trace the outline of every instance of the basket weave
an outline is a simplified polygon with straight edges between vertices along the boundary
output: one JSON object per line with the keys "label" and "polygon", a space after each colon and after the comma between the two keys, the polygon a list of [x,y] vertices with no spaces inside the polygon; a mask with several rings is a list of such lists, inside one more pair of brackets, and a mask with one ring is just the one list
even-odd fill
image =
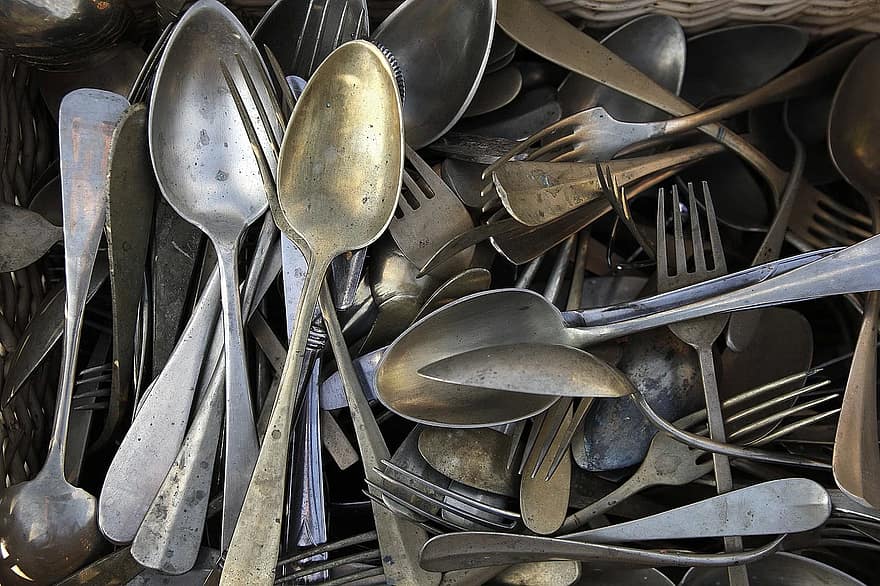
{"label": "basket weave", "polygon": [[826,35],[850,29],[874,32],[880,32],[880,0],[620,0],[543,0],[544,4],[556,11],[583,19],[592,24],[612,26],[617,26],[637,16],[654,13],[675,17],[687,32],[697,32],[729,24],[750,22],[795,24],[816,35]]}
{"label": "basket weave", "polygon": [[[30,78],[27,66],[0,55],[0,198],[7,204],[28,205],[34,183],[47,168],[54,151],[54,139],[48,117],[36,90],[29,82]],[[13,400],[0,410],[0,486],[14,484],[30,478],[39,469],[45,453],[55,396],[54,373],[57,366],[50,359],[33,374]],[[0,273],[0,388],[4,385],[9,366],[8,360],[14,353],[27,325],[40,308],[45,294],[45,281],[40,270],[40,263],[35,263],[24,269],[10,273]]]}

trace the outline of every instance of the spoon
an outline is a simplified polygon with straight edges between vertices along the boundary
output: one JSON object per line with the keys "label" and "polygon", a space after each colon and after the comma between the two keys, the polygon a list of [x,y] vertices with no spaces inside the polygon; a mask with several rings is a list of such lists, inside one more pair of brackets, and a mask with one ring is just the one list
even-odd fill
{"label": "spoon", "polygon": [[[832,567],[810,558],[785,552],[780,552],[761,560],[751,563],[747,566],[749,577],[755,583],[764,586],[786,586],[794,584],[821,584],[829,586],[865,586],[862,582]],[[686,574],[679,586],[713,586],[724,582],[725,568],[692,568]]]}
{"label": "spoon", "polygon": [[[524,562],[543,561],[555,559],[581,559],[588,562],[590,553],[602,544],[615,544],[624,542],[719,537],[729,535],[765,535],[792,533],[811,530],[823,524],[829,517],[831,510],[830,496],[817,482],[801,478],[789,478],[756,484],[637,520],[552,538],[484,532],[449,533],[432,538],[425,544],[421,554],[422,565],[428,569],[443,570],[498,564],[508,560]],[[584,552],[584,557],[577,555],[578,551]],[[580,542],[582,547],[578,548],[573,545]]]}
{"label": "spoon", "polygon": [[[876,373],[876,341],[880,293],[870,292],[865,303],[862,323],[844,396],[833,452],[833,469],[835,481],[842,490],[860,503],[880,508],[880,452],[878,448]],[[878,141],[871,138],[880,127],[880,117],[875,106],[866,96],[878,87],[877,77],[880,42],[874,41],[864,48],[852,63],[840,83],[833,103],[828,130],[828,142],[833,161],[841,173],[867,200],[875,232],[880,230],[880,171]]]}
{"label": "spoon", "polygon": [[[462,120],[455,128],[466,134],[504,138],[512,140],[523,140],[547,126],[559,120],[561,116],[561,108],[556,98],[556,91],[547,85],[527,90],[524,89],[512,102],[500,109],[478,117]],[[465,204],[472,205],[467,200]]]}
{"label": "spoon", "polygon": [[[603,38],[601,44],[654,81],[674,94],[678,94],[685,71],[686,39],[681,25],[672,17],[661,15],[646,15],[630,21]],[[628,122],[646,122],[666,118],[664,114],[653,107],[590,79],[571,72],[559,86],[558,97],[564,117],[600,104],[613,118]]]}
{"label": "spoon", "polygon": [[522,85],[522,77],[520,71],[515,66],[509,66],[495,72],[487,74],[483,77],[477,90],[463,116],[465,118],[483,115],[502,108],[514,100],[520,92]]}
{"label": "spoon", "polygon": [[[515,401],[505,392],[429,380],[418,374],[420,369],[441,359],[482,347],[519,342],[568,345],[582,347],[684,320],[725,312],[743,310],[832,295],[873,290],[878,280],[868,269],[877,261],[874,255],[880,244],[880,237],[876,236],[786,273],[740,289],[618,322],[593,326],[588,318],[595,310],[561,313],[540,295],[526,290],[502,289],[472,295],[444,307],[411,326],[388,348],[378,368],[376,381],[380,400],[392,411],[411,420],[449,426],[482,426],[512,422],[536,414],[549,406],[545,396],[518,394]],[[486,373],[498,372],[509,366],[498,365]],[[656,302],[649,298],[640,302],[640,307]]]}
{"label": "spoon", "polygon": [[[201,0],[187,10],[171,35],[158,67],[149,110],[149,138],[154,170],[163,195],[178,214],[203,231],[214,245],[220,271],[222,310],[225,340],[226,402],[223,543],[228,544],[256,458],[257,449],[256,434],[245,359],[238,275],[238,244],[245,229],[265,212],[267,205],[265,193],[247,134],[228,90],[218,60],[238,72],[233,55],[239,55],[253,72],[262,67],[262,61],[247,32],[231,12],[216,0]],[[261,83],[256,90],[265,104],[271,90]],[[247,106],[254,119],[258,117],[256,105],[250,100]]]}
{"label": "spoon", "polygon": [[493,578],[492,583],[498,586],[568,586],[579,582],[582,572],[581,563],[570,561],[552,561],[526,564],[517,564],[505,570]]}
{"label": "spoon", "polygon": [[505,465],[506,454],[509,450],[510,438],[504,434],[489,428],[463,429],[451,429],[425,426],[418,438],[418,449],[424,459],[433,468],[454,481],[479,490],[512,497],[516,495],[516,480],[514,471]]}
{"label": "spoon", "polygon": [[[687,43],[687,63],[681,88],[681,97],[692,104],[701,105],[747,93],[763,85],[787,69],[802,54],[810,37],[803,29],[789,25],[762,23],[733,26],[714,30],[691,37]],[[737,75],[729,75],[734,70]]]}
{"label": "spoon", "polygon": [[65,446],[76,375],[76,364],[88,285],[101,237],[104,219],[104,192],[109,163],[108,145],[116,125],[129,103],[121,96],[106,91],[85,89],[72,92],[63,99],[59,120],[62,186],[64,214],[66,300],[63,366],[49,451],[43,467],[34,479],[7,488],[0,498],[0,531],[6,553],[0,571],[3,581],[16,581],[23,575],[37,583],[53,583],[69,574],[99,553],[102,541],[96,522],[96,499],[89,493],[68,483],[64,474]]}
{"label": "spoon", "polygon": [[[272,584],[279,546],[281,524],[273,523],[267,535],[266,519],[281,518],[291,424],[305,345],[318,294],[327,268],[336,255],[372,244],[390,223],[402,180],[403,149],[401,104],[392,68],[378,47],[363,41],[352,41],[335,50],[318,68],[297,103],[286,130],[279,157],[277,194],[269,193],[273,216],[283,233],[294,242],[307,258],[308,269],[278,392],[250,486],[229,549],[220,583]],[[324,168],[327,145],[336,145],[332,168]]]}
{"label": "spoon", "polygon": [[[453,0],[407,0],[390,14],[375,32],[373,38],[395,56],[405,85],[406,97],[403,108],[406,143],[415,150],[422,148],[446,133],[464,114],[476,93],[488,61],[493,39],[496,11],[496,0],[476,0],[464,3]],[[413,30],[419,30],[418,40],[413,37]]]}
{"label": "spoon", "polygon": [[0,255],[0,272],[6,272],[19,270],[38,260],[56,243],[63,238],[62,229],[46,220],[42,215],[21,206],[0,202],[0,239],[3,243],[4,249]]}
{"label": "spoon", "polygon": [[84,0],[61,0],[49,3],[37,0],[10,0],[3,5],[3,17],[0,21],[0,49],[21,55],[31,62],[50,68],[59,68],[88,58],[99,47],[113,45],[124,32],[131,14],[128,3],[122,0],[110,0],[100,3]]}

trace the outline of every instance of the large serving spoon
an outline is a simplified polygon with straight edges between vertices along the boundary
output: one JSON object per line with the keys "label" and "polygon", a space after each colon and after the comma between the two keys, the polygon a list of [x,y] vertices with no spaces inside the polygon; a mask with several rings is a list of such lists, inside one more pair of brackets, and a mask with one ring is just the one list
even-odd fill
{"label": "large serving spoon", "polygon": [[[541,296],[529,291],[517,289],[501,289],[472,295],[444,307],[414,324],[388,348],[377,370],[377,384],[380,400],[395,413],[415,421],[452,426],[483,426],[510,422],[533,415],[549,406],[545,396],[522,393],[512,400],[509,392],[429,380],[419,374],[421,369],[438,360],[482,347],[519,343],[563,344],[581,347],[680,321],[717,313],[763,307],[825,296],[873,290],[880,284],[880,275],[872,274],[873,266],[879,262],[880,238],[876,236],[816,261],[741,289],[693,302],[670,306],[619,322],[597,325],[589,319],[597,310],[561,313]],[[641,300],[640,305],[652,305],[658,297]],[[504,373],[497,365],[486,373]]]}
{"label": "large serving spoon", "polygon": [[[402,178],[403,142],[402,110],[394,73],[383,53],[373,44],[355,40],[334,51],[316,71],[297,103],[284,135],[277,172],[278,194],[269,193],[273,216],[281,231],[297,245],[308,260],[308,271],[277,396],[239,521],[232,538],[222,576],[222,584],[272,584],[277,558],[291,424],[309,327],[325,272],[336,255],[371,244],[387,228],[395,208]],[[266,526],[266,519],[279,520]]]}
{"label": "large serving spoon", "polygon": [[[869,292],[864,308],[863,320],[848,379],[834,445],[832,466],[836,483],[842,490],[862,504],[880,508],[880,453],[878,449],[876,349],[877,323],[880,306],[880,291]],[[852,63],[841,81],[834,99],[828,130],[828,144],[834,164],[845,178],[866,198],[876,233],[880,228],[880,151],[876,134],[880,129],[880,117],[876,105],[868,96],[880,87],[880,42],[874,41],[863,49]]]}
{"label": "large serving spoon", "polygon": [[[267,205],[265,193],[249,139],[227,88],[220,66],[221,60],[237,73],[236,54],[252,72],[264,66],[247,32],[233,14],[216,0],[200,0],[185,13],[169,39],[168,45],[159,63],[150,106],[149,137],[154,169],[164,197],[180,215],[201,229],[214,244],[221,276],[221,293],[225,339],[226,403],[223,543],[228,544],[256,458],[257,442],[245,357],[238,275],[238,244],[245,229],[265,212]],[[256,89],[264,103],[268,102],[269,88],[259,83]],[[253,117],[258,118],[257,106],[247,97],[247,106]]]}
{"label": "large serving spoon", "polygon": [[104,224],[104,195],[109,162],[109,144],[116,125],[129,103],[121,96],[107,91],[83,89],[72,92],[62,100],[59,124],[64,229],[66,300],[62,371],[51,440],[44,466],[34,479],[7,488],[0,499],[0,533],[6,553],[0,563],[0,576],[3,582],[20,580],[22,576],[36,583],[53,583],[75,570],[97,554],[102,543],[96,520],[96,499],[89,493],[68,483],[64,474],[65,446],[76,375],[76,364],[88,286]]}

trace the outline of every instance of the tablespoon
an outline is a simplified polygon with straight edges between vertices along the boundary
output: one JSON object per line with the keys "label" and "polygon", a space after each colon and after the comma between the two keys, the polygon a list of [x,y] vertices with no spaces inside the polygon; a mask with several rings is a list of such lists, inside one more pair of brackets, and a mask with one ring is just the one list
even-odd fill
{"label": "tablespoon", "polygon": [[503,289],[472,295],[442,308],[413,325],[393,343],[383,357],[377,372],[378,397],[388,408],[404,417],[437,425],[476,426],[511,422],[537,413],[547,407],[536,395],[519,395],[514,402],[504,392],[430,381],[418,374],[422,368],[441,359],[485,346],[521,342],[563,344],[583,347],[668,324],[713,314],[763,307],[826,296],[873,290],[878,284],[878,275],[872,273],[872,266],[880,261],[876,256],[880,247],[880,237],[875,237],[788,272],[738,290],[614,323],[592,326],[580,312],[561,313],[541,296],[527,290]]}
{"label": "tablespoon", "polygon": [[[685,71],[686,40],[681,25],[671,16],[652,14],[633,19],[615,30],[602,39],[601,44],[674,94],[678,94]],[[646,122],[664,118],[663,114],[651,106],[590,79],[574,73],[570,73],[559,86],[558,97],[564,117],[594,106],[603,106],[610,115],[619,120],[630,122]]]}
{"label": "tablespoon", "polygon": [[[391,220],[401,182],[403,158],[403,127],[400,99],[392,67],[378,47],[363,41],[352,41],[333,52],[316,71],[296,105],[284,135],[278,166],[278,190],[270,190],[269,199],[274,219],[285,235],[296,243],[308,260],[308,270],[274,407],[238,523],[230,546],[220,583],[272,584],[278,554],[282,506],[291,424],[309,326],[324,274],[335,256],[346,251],[361,248],[375,241]],[[269,186],[272,174],[262,166],[263,181]],[[276,519],[267,533],[266,519]]]}
{"label": "tablespoon", "polygon": [[39,259],[56,243],[63,238],[62,229],[52,224],[41,215],[22,206],[4,203],[0,203],[0,239],[3,243],[4,248],[0,255],[0,272],[16,271],[23,268]]}
{"label": "tablespoon", "polygon": [[[799,477],[756,484],[645,518],[554,538],[483,532],[450,533],[434,537],[426,543],[421,554],[422,565],[431,569],[444,570],[475,566],[495,565],[501,560],[516,560],[522,562],[562,559],[582,559],[589,562],[589,555],[598,545],[626,542],[725,536],[730,535],[761,535],[807,531],[821,525],[830,516],[831,504],[827,492],[816,482]],[[576,542],[581,542],[584,559],[577,556]]]}
{"label": "tablespoon", "polygon": [[[880,508],[880,453],[878,449],[876,349],[877,323],[880,306],[880,292],[872,291],[865,302],[863,318],[843,401],[833,452],[833,469],[835,481],[841,489],[862,504]],[[853,62],[841,81],[834,99],[828,130],[828,144],[834,164],[845,178],[866,198],[871,215],[874,233],[880,231],[880,174],[877,167],[878,141],[874,137],[880,126],[880,118],[875,107],[865,96],[877,88],[878,60],[880,56],[880,42],[874,41],[862,50]]]}
{"label": "tablespoon", "polygon": [[[462,3],[456,0],[407,0],[388,16],[374,33],[373,38],[396,56],[405,86],[404,118],[406,143],[415,150],[422,148],[446,133],[464,114],[476,92],[489,58],[495,26],[496,0],[477,0]],[[413,36],[414,29],[419,31],[418,37]]]}
{"label": "tablespoon", "polygon": [[[228,542],[240,509],[257,453],[256,435],[245,360],[238,273],[238,244],[245,229],[265,212],[267,203],[250,142],[228,90],[217,60],[224,60],[233,70],[234,55],[238,56],[254,71],[263,66],[260,56],[244,28],[228,9],[214,0],[201,0],[186,11],[172,33],[158,67],[149,112],[149,138],[154,170],[164,197],[179,214],[204,232],[214,245],[219,265],[225,341],[226,395],[226,421],[223,542]],[[260,99],[267,103],[270,89],[262,84],[258,89]],[[246,105],[254,118],[258,117],[256,105],[250,99]]]}
{"label": "tablespoon", "polygon": [[65,447],[76,372],[76,364],[87,291],[104,223],[104,192],[109,163],[109,153],[106,148],[118,121],[129,104],[122,96],[105,91],[84,89],[72,92],[64,98],[59,117],[62,187],[64,214],[66,302],[63,365],[49,450],[44,466],[34,479],[7,488],[0,499],[0,529],[6,554],[0,568],[3,581],[15,581],[24,576],[37,583],[52,583],[64,577],[97,554],[102,542],[96,521],[96,499],[89,493],[68,483],[64,474]]}

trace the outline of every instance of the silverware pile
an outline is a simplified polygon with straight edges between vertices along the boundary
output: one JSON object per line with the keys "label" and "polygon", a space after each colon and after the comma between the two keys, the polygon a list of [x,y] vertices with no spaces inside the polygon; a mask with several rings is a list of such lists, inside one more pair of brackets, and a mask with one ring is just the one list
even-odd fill
{"label": "silverware pile", "polygon": [[[160,21],[171,23],[145,50],[124,35],[132,5],[67,1],[43,19],[37,2],[14,0],[0,24],[0,42],[57,123],[58,163],[36,181],[32,156],[8,157],[0,216],[3,316],[23,279],[38,283],[33,309],[20,309],[21,333],[1,321],[0,433],[21,426],[23,410],[55,412],[47,449],[35,431],[8,472],[0,499],[0,584],[253,584],[542,585],[875,583],[880,539],[880,450],[877,413],[877,322],[880,305],[880,110],[874,98],[880,76],[880,41],[864,33],[815,40],[791,25],[742,25],[687,38],[675,18],[644,15],[611,32],[577,27],[533,0],[407,0],[372,30],[366,0],[277,0],[251,31],[218,0],[156,3]],[[41,405],[32,391],[59,364],[55,402]]]}

